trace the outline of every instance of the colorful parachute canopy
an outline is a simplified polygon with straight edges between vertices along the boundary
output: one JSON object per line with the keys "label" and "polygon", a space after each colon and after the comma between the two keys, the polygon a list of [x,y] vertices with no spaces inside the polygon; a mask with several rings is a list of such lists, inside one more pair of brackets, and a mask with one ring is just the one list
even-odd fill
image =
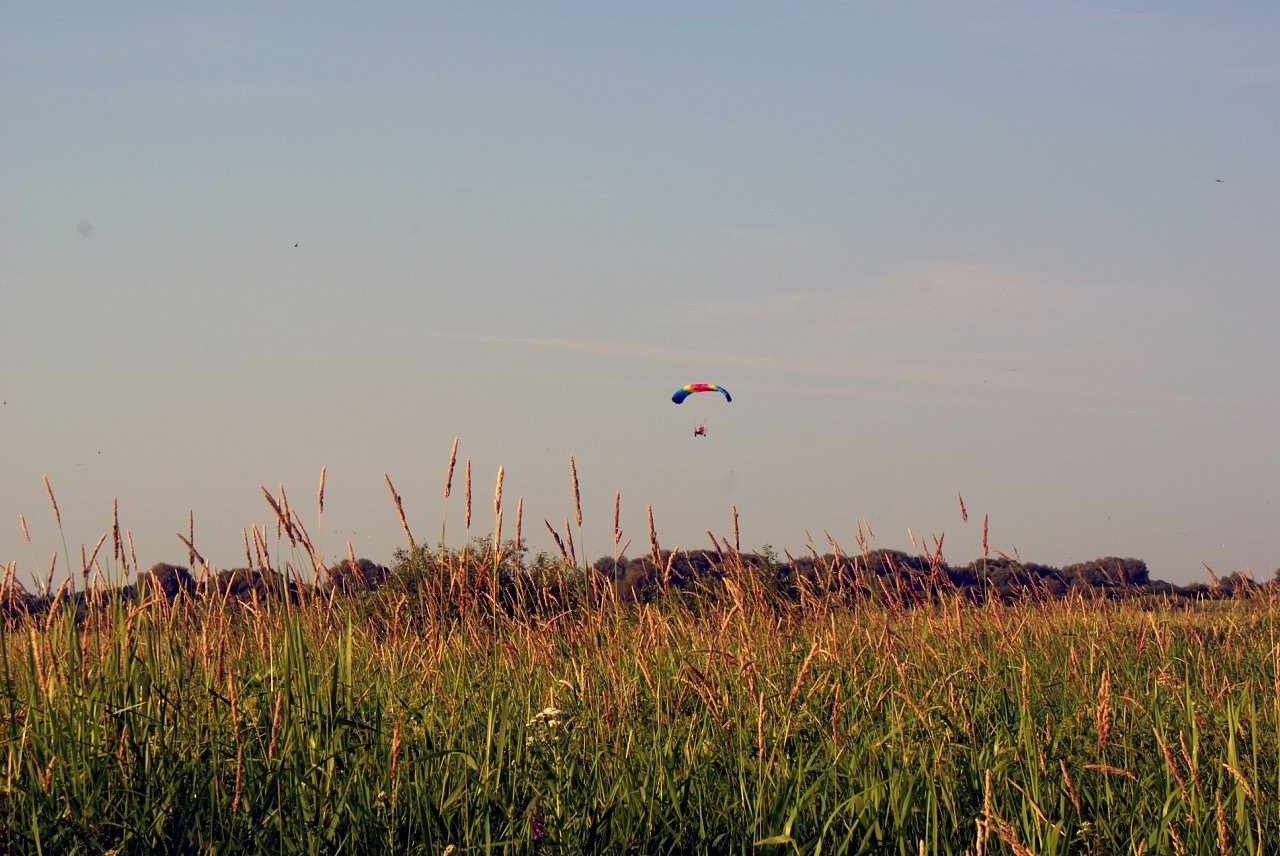
{"label": "colorful parachute canopy", "polygon": [[732,401],[729,391],[718,384],[702,382],[704,383],[692,383],[684,386],[676,390],[672,397],[672,401],[677,404],[682,403],[690,394],[701,392],[719,392],[725,397],[726,401]]}

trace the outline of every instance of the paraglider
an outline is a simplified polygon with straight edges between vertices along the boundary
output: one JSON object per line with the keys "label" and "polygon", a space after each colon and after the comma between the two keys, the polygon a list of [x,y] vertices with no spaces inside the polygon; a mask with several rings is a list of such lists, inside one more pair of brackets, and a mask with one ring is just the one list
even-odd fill
{"label": "paraglider", "polygon": [[688,384],[676,390],[672,396],[672,401],[677,404],[681,404],[688,396],[694,393],[705,392],[719,392],[724,396],[727,402],[731,402],[732,398],[728,390],[718,384],[705,382]]}
{"label": "paraglider", "polygon": [[[690,394],[705,392],[718,392],[722,394],[727,402],[731,402],[732,398],[728,390],[718,384],[706,382],[699,382],[685,385],[674,392],[672,396],[672,401],[677,404],[681,404]],[[695,423],[693,431],[694,438],[707,437],[707,422],[705,418]]]}

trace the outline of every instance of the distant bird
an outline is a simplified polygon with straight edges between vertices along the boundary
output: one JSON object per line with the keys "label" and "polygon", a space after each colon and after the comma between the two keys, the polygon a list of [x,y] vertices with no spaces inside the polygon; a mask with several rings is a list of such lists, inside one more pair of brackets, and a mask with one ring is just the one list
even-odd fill
{"label": "distant bird", "polygon": [[1217,183],[1224,183],[1224,180],[1219,178],[1218,178],[1214,180]]}
{"label": "distant bird", "polygon": [[300,244],[296,243],[294,245],[295,248],[298,248]]}

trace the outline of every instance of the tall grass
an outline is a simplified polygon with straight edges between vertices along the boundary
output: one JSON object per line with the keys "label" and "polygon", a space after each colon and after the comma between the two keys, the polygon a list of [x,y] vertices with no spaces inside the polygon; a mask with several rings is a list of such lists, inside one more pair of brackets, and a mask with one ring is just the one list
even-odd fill
{"label": "tall grass", "polygon": [[[330,587],[239,605],[224,596],[127,599],[106,590],[82,616],[68,605],[4,627],[0,719],[5,765],[0,814],[4,849],[23,853],[261,852],[545,853],[836,852],[985,854],[1273,852],[1280,837],[1280,653],[1277,602],[1265,597],[1203,605],[1075,600],[976,603],[941,591],[917,603],[883,594],[856,600],[836,596],[833,577],[860,572],[856,553],[784,598],[759,566],[743,561],[734,538],[720,540],[726,573],[691,590],[667,589],[651,604],[626,605],[568,561],[534,560],[498,535],[452,550],[409,544],[390,585],[343,597]],[[293,533],[299,565],[315,558],[299,529]],[[285,536],[293,524],[282,491],[276,506]],[[501,515],[501,472],[495,490],[495,521]]]}

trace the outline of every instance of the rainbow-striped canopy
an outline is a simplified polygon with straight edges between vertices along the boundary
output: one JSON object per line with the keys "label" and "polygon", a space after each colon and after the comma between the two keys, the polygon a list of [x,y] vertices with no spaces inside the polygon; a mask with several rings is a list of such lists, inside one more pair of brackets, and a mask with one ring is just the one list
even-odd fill
{"label": "rainbow-striped canopy", "polygon": [[732,398],[728,390],[718,384],[706,382],[688,384],[676,390],[672,396],[672,401],[677,404],[682,403],[690,394],[701,392],[719,392],[725,397],[726,401],[732,402]]}

